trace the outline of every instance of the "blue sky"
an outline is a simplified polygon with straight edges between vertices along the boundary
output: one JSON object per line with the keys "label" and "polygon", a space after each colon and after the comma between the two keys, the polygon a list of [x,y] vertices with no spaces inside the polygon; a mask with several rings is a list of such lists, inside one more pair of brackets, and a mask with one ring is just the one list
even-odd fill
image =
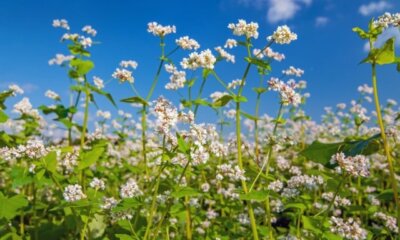
{"label": "blue sky", "polygon": [[[305,70],[304,80],[308,81],[308,91],[311,95],[305,110],[317,121],[324,107],[357,98],[357,86],[366,83],[370,84],[370,69],[368,65],[357,65],[365,55],[364,44],[351,30],[354,26],[366,27],[370,18],[381,14],[385,11],[396,12],[400,11],[400,2],[396,1],[373,0],[369,1],[353,0],[241,0],[163,1],[132,1],[124,0],[108,1],[58,0],[48,1],[1,0],[0,5],[0,88],[3,89],[11,83],[16,83],[22,86],[36,107],[44,101],[43,93],[49,88],[66,97],[69,83],[65,70],[58,67],[48,65],[48,60],[58,53],[66,53],[66,46],[58,42],[63,32],[59,29],[54,29],[51,25],[53,19],[64,18],[69,21],[72,31],[79,31],[85,25],[91,25],[99,32],[95,39],[102,43],[91,48],[95,67],[93,74],[107,81],[121,60],[133,59],[139,62],[139,67],[135,72],[136,86],[142,93],[147,92],[157,67],[159,54],[158,39],[146,32],[147,22],[156,21],[164,25],[173,24],[177,26],[177,34],[168,36],[167,47],[174,48],[174,40],[180,36],[189,35],[198,41],[203,49],[223,45],[226,39],[233,37],[227,25],[240,19],[259,22],[260,26],[260,37],[254,44],[260,48],[266,43],[265,39],[278,25],[287,24],[298,34],[298,40],[288,46],[274,46],[273,49],[286,54],[286,60],[281,63],[273,63],[274,76],[280,76],[280,71],[292,65]],[[400,101],[400,76],[393,67],[384,67],[379,70],[380,93],[383,99],[390,98]],[[235,49],[237,64],[223,64],[215,70],[227,81],[239,78],[245,67],[241,59],[245,49]],[[114,80],[107,84],[106,89],[112,93],[117,100],[133,95],[130,89]],[[278,105],[277,95],[270,94],[263,99],[262,108],[273,115]],[[177,101],[176,94],[164,89],[164,85],[168,80],[168,75],[163,74],[154,96],[162,94],[167,97]],[[222,90],[213,78],[207,84],[206,95],[216,90]],[[255,86],[258,81],[255,74],[251,74],[245,94],[252,95],[251,86]],[[244,105],[248,112],[253,112],[254,99],[249,96],[250,102]],[[113,107],[105,101],[100,101],[105,110]],[[188,53],[182,51],[175,56],[177,61]],[[202,111],[201,119],[208,120],[206,112]],[[121,108],[127,110],[127,106],[119,104]]]}

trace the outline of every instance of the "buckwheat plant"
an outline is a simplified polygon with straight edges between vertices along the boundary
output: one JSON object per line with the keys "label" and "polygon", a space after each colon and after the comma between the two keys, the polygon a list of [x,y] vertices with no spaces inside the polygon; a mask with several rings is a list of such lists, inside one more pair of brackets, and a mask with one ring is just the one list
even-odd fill
{"label": "buckwheat plant", "polygon": [[[397,183],[399,179],[397,161],[400,155],[400,109],[395,99],[380,103],[377,92],[376,65],[399,63],[394,51],[394,40],[390,39],[380,47],[375,44],[385,29],[399,26],[399,14],[386,14],[370,23],[368,32],[355,28],[361,37],[370,41],[370,55],[363,61],[372,65],[372,87],[364,83],[355,90],[354,98],[325,108],[321,120],[314,120],[307,114],[305,106],[310,95],[307,91],[306,71],[291,63],[291,52],[281,53],[287,44],[295,44],[298,37],[288,26],[281,26],[264,37],[259,33],[259,24],[242,20],[228,24],[225,30],[233,35],[216,46],[205,46],[185,33],[180,33],[175,26],[150,22],[147,27],[149,41],[155,40],[160,46],[160,56],[149,89],[139,89],[141,65],[136,60],[114,59],[118,64],[107,78],[95,74],[95,66],[91,59],[91,48],[103,46],[95,40],[99,35],[94,27],[85,24],[78,33],[65,19],[54,20],[53,26],[62,32],[61,43],[66,44],[66,52],[57,53],[48,63],[66,70],[69,81],[56,83],[69,88],[69,93],[46,88],[42,98],[47,102],[37,106],[24,93],[24,89],[13,83],[0,92],[0,239],[119,239],[127,240],[188,239],[398,239],[399,231]],[[131,94],[119,100],[130,105],[126,110],[119,109],[108,89],[110,84],[131,89]],[[226,77],[223,68],[243,69],[241,75]],[[109,107],[98,104],[98,95],[103,96],[111,103]],[[207,122],[199,122],[201,114],[206,114]],[[377,111],[370,111],[373,100]],[[176,96],[175,100],[168,99],[169,94]],[[130,58],[140,60],[140,55]]]}

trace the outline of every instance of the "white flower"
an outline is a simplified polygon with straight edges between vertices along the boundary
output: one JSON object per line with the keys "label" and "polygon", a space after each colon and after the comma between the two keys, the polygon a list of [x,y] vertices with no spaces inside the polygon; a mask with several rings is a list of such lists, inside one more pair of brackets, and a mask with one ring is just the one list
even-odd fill
{"label": "white flower", "polygon": [[120,194],[121,198],[131,198],[139,196],[143,194],[143,193],[139,188],[139,187],[134,179],[130,178],[125,185],[123,185],[120,189]]}
{"label": "white flower", "polygon": [[176,44],[180,47],[185,50],[196,50],[201,47],[200,46],[199,43],[195,40],[194,39],[190,39],[187,35],[176,40]]}
{"label": "white flower", "polygon": [[253,38],[257,39],[259,34],[258,31],[258,24],[254,22],[247,23],[245,20],[241,19],[239,19],[237,24],[231,23],[228,26],[228,28],[232,30],[234,35],[240,36],[244,35],[248,38]]}
{"label": "white flower", "polygon": [[16,84],[11,84],[10,86],[9,84],[9,88],[12,92],[13,90],[13,96],[16,96],[18,94],[23,94],[24,92],[22,88],[21,88]]}
{"label": "white flower", "polygon": [[100,206],[102,209],[109,210],[116,206],[119,202],[119,201],[112,197],[108,198],[107,197],[103,197],[103,204]]}
{"label": "white flower", "polygon": [[330,227],[331,232],[335,233],[347,239],[352,240],[360,240],[367,239],[367,231],[364,229],[360,227],[360,223],[356,221],[352,218],[345,220],[341,218],[333,217],[331,217],[330,221],[331,225],[331,229]]}
{"label": "white flower", "polygon": [[281,61],[285,59],[285,55],[280,53],[276,52],[273,51],[272,48],[269,47],[265,49],[263,53],[268,57],[280,62]]}
{"label": "white flower", "polygon": [[83,27],[82,30],[84,32],[88,34],[94,36],[92,37],[96,36],[97,32],[96,30],[92,28],[92,26],[87,25]]}
{"label": "white flower", "polygon": [[51,99],[55,100],[59,100],[60,98],[60,96],[58,94],[51,90],[47,90],[45,93],[45,96]]}
{"label": "white flower", "polygon": [[90,187],[100,190],[104,190],[105,189],[105,185],[104,181],[100,179],[95,177],[96,178],[93,178],[89,185],[90,185]]}
{"label": "white flower", "polygon": [[301,68],[296,68],[292,66],[290,66],[289,69],[285,70],[282,71],[282,73],[289,76],[290,75],[294,75],[298,77],[300,77],[304,74],[304,70],[300,69]]}
{"label": "white flower", "polygon": [[110,119],[111,117],[111,113],[108,111],[104,111],[98,110],[96,114],[98,118],[99,117],[106,119]]}
{"label": "white flower", "polygon": [[174,33],[176,32],[176,28],[174,25],[170,26],[171,25],[165,26],[163,26],[159,24],[156,22],[150,22],[149,24],[148,22],[148,27],[147,31],[150,33],[151,33],[156,36],[163,37],[169,34]]}
{"label": "white flower", "polygon": [[136,61],[130,60],[124,60],[120,62],[120,66],[123,68],[127,68],[129,67],[133,69],[136,69],[138,67],[138,63]]}
{"label": "white flower", "polygon": [[347,157],[341,152],[332,156],[331,160],[331,164],[338,163],[341,169],[345,170],[345,171],[353,176],[369,177],[369,168],[370,166],[368,158],[362,155],[357,155],[353,157],[351,156]]}
{"label": "white flower", "polygon": [[95,86],[99,89],[103,89],[104,87],[104,85],[103,80],[98,77],[94,76],[93,79]]}
{"label": "white flower", "polygon": [[235,63],[235,56],[230,54],[223,49],[223,48],[219,46],[220,47],[216,47],[215,49],[224,60],[225,58],[227,62],[230,62]]}
{"label": "white flower", "polygon": [[89,37],[81,37],[80,39],[80,43],[84,48],[91,47],[93,42],[92,43],[92,39]]}
{"label": "white flower", "polygon": [[289,44],[291,41],[296,40],[297,40],[297,34],[293,33],[287,25],[283,25],[285,26],[279,26],[272,36],[270,36],[266,39],[269,41],[273,41],[278,44]]}
{"label": "white flower", "polygon": [[73,59],[74,57],[75,56],[71,55],[66,56],[62,54],[56,54],[55,58],[50,59],[48,62],[49,65],[54,65],[54,64],[58,65],[62,65],[65,62],[67,62]]}
{"label": "white flower", "polygon": [[35,109],[33,109],[31,104],[28,98],[26,97],[24,97],[21,101],[15,104],[14,107],[13,112],[16,112],[21,114],[25,114],[31,116],[35,118],[39,118],[39,112]]}
{"label": "white flower", "polygon": [[378,19],[374,21],[374,25],[376,26],[380,26],[384,28],[387,28],[391,26],[395,27],[399,27],[400,25],[400,13],[391,14],[391,13],[386,12],[386,13],[379,17],[378,18]]}
{"label": "white flower", "polygon": [[134,81],[134,77],[133,79],[132,73],[131,71],[124,69],[120,69],[118,67],[112,75],[113,78],[117,79],[122,83],[124,82],[128,82],[133,83]]}
{"label": "white flower", "polygon": [[54,20],[53,21],[52,26],[56,28],[62,28],[68,30],[70,30],[70,28],[68,24],[67,20],[63,19],[56,19]]}
{"label": "white flower", "polygon": [[82,192],[82,188],[80,185],[76,184],[74,185],[68,185],[65,189],[63,195],[64,199],[68,202],[72,202],[80,200],[86,198],[86,195]]}
{"label": "white flower", "polygon": [[227,48],[231,49],[237,46],[237,41],[234,39],[227,39],[225,44],[224,47],[225,48]]}
{"label": "white flower", "polygon": [[214,65],[216,61],[216,57],[212,54],[211,50],[207,49],[199,53],[195,52],[191,53],[188,58],[184,58],[180,64],[181,64],[182,68],[187,69],[195,70],[198,68],[214,69]]}

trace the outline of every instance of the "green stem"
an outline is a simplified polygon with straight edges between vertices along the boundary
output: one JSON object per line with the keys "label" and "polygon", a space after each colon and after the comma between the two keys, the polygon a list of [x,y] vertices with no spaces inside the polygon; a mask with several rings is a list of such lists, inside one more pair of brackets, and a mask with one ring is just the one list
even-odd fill
{"label": "green stem", "polygon": [[[157,178],[155,187],[154,192],[152,197],[152,201],[149,215],[147,220],[147,224],[145,234],[143,239],[146,240],[147,240],[152,226],[154,213],[156,209],[156,203],[158,191],[160,183],[161,175],[163,168],[161,168],[160,173],[159,173]],[[165,145],[166,141],[165,136],[164,134],[163,141],[163,150],[161,158],[163,159],[165,150]]]}
{"label": "green stem", "polygon": [[[236,102],[236,131],[237,153],[237,157],[238,163],[240,170],[243,170],[242,149],[241,135],[240,102]],[[254,240],[258,240],[259,239],[258,235],[256,219],[255,218],[253,208],[250,201],[246,201],[248,208],[248,212],[250,220],[253,237]],[[240,86],[238,92],[237,97],[239,98],[241,96],[245,82],[251,66],[251,63],[248,63],[242,78]],[[247,184],[245,180],[241,181],[244,193],[247,194],[248,192]],[[248,52],[249,57],[250,57],[250,53],[249,49],[250,43],[248,37],[246,40]]]}
{"label": "green stem", "polygon": [[[200,99],[206,82],[206,78],[203,78],[200,86],[199,92],[197,96],[197,99]],[[198,109],[199,105],[197,103],[194,110],[194,115],[196,116]]]}
{"label": "green stem", "polygon": [[[84,226],[82,230],[80,235],[80,239],[83,240],[85,239],[86,231],[88,228],[88,224],[90,220],[92,213],[93,208],[91,207],[89,211],[87,219],[84,224]],[[96,198],[97,192],[99,190],[95,189],[94,198]],[[90,233],[88,230],[88,235],[90,239]]]}
{"label": "green stem", "polygon": [[380,129],[381,133],[381,137],[384,145],[384,150],[387,158],[390,175],[390,179],[394,196],[395,206],[396,204],[397,216],[397,224],[400,229],[400,200],[398,194],[398,192],[397,181],[395,177],[395,173],[393,165],[393,159],[392,159],[390,146],[387,139],[381,113],[380,104],[378,93],[377,80],[376,68],[376,64],[374,62],[372,65],[372,80],[374,96],[374,100],[377,114],[378,122]]}

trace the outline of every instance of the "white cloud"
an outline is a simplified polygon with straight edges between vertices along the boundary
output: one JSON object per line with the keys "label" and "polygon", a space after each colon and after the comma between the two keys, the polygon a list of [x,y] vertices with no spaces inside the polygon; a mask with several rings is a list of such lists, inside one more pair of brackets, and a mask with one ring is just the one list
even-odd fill
{"label": "white cloud", "polygon": [[320,16],[316,18],[315,21],[315,26],[320,27],[327,25],[329,21],[329,18],[322,16]]}
{"label": "white cloud", "polygon": [[391,6],[387,1],[382,0],[378,2],[371,2],[368,4],[361,5],[359,9],[359,13],[365,16],[369,16],[378,13],[380,13],[392,7]]}
{"label": "white cloud", "polygon": [[301,10],[303,6],[309,6],[312,4],[312,0],[237,0],[239,4],[249,7],[253,7],[258,10],[266,10],[267,18],[270,23],[276,23],[282,21],[286,21],[294,18],[297,12]]}
{"label": "white cloud", "polygon": [[293,18],[302,7],[302,3],[308,6],[312,4],[312,0],[269,0],[269,8],[267,14],[268,21],[271,23],[276,23],[281,21],[285,21]]}

